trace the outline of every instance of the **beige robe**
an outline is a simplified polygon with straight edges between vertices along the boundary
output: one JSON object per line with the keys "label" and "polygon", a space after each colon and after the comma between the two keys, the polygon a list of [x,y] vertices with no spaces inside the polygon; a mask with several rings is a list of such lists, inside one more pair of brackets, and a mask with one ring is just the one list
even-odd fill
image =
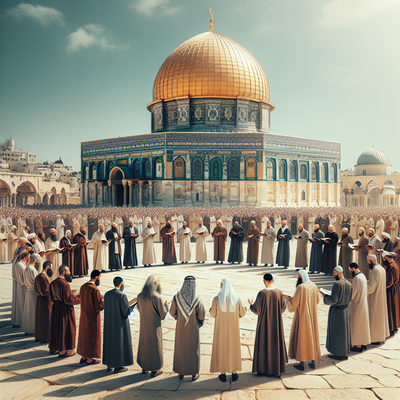
{"label": "beige robe", "polygon": [[291,329],[289,345],[289,358],[295,359],[299,361],[313,360],[320,361],[321,357],[317,311],[317,306],[320,300],[318,290],[315,284],[310,281],[298,285],[293,297],[288,297],[287,306],[288,311],[295,313],[293,319]]}
{"label": "beige robe", "polygon": [[94,249],[93,258],[93,269],[102,271],[108,269],[108,245],[104,244],[104,241],[108,242],[105,236],[105,233],[98,230],[93,234],[91,241]]}
{"label": "beige robe", "polygon": [[[152,226],[153,224],[153,228],[156,234],[154,237],[154,242],[160,242],[160,224],[159,220],[157,216],[156,215],[153,219]],[[147,226],[147,225],[148,224],[144,225]]]}
{"label": "beige robe", "polygon": [[156,236],[152,237],[149,235],[154,234],[155,234],[153,227],[149,228],[146,226],[143,231],[142,233],[143,243],[143,251],[142,264],[144,265],[148,265],[155,264],[156,262],[156,255],[154,245],[154,239]]}
{"label": "beige robe", "polygon": [[371,343],[368,302],[368,285],[367,280],[364,274],[361,272],[353,278],[351,299],[349,304],[350,312],[349,318],[350,322],[351,340],[351,345],[354,346],[367,345]]}
{"label": "beige robe", "polygon": [[398,221],[396,220],[391,223],[391,229],[390,227],[391,232],[390,234],[393,241],[398,235],[399,229]]}
{"label": "beige robe", "polygon": [[370,328],[371,342],[384,342],[390,334],[389,330],[387,306],[386,291],[386,271],[380,264],[376,264],[369,274],[368,291],[368,296],[369,318]]}
{"label": "beige robe", "polygon": [[79,217],[75,217],[73,220],[73,228],[72,237],[74,237],[80,230],[80,225],[81,227]]}
{"label": "beige robe", "polygon": [[37,295],[35,291],[35,280],[38,273],[36,269],[33,265],[28,265],[25,269],[23,275],[24,281],[26,288],[26,294],[25,299],[22,319],[21,326],[21,331],[30,334],[35,334],[35,319],[36,309]]}
{"label": "beige robe", "polygon": [[303,229],[298,235],[301,239],[296,239],[297,243],[297,246],[295,262],[295,268],[307,268],[308,266],[308,245],[309,233],[307,230]]}
{"label": "beige robe", "polygon": [[14,232],[10,232],[8,235],[8,260],[6,261],[11,261],[13,260],[13,256],[17,248],[17,245],[18,237]]}
{"label": "beige robe", "polygon": [[16,294],[15,305],[15,320],[13,325],[21,326],[23,316],[24,304],[25,306],[26,288],[24,278],[24,272],[27,265],[22,261],[18,261],[20,262],[15,263],[13,270],[13,280],[15,278],[17,282]]}
{"label": "beige robe", "polygon": [[243,306],[241,299],[239,297],[236,303],[236,308],[235,312],[230,312],[227,306],[227,312],[222,312],[219,302],[218,296],[213,298],[211,309],[209,310],[211,317],[215,318],[213,341],[212,350],[210,372],[215,373],[219,372],[223,374],[230,373],[236,373],[242,370],[241,353],[239,318],[241,318],[246,314],[246,310]]}
{"label": "beige robe", "polygon": [[263,236],[263,240],[261,258],[261,264],[267,264],[274,265],[274,257],[273,252],[274,248],[274,244],[276,237],[276,233],[273,227],[272,226],[269,228],[266,227],[264,231],[264,235],[269,235],[267,236]]}
{"label": "beige robe", "polygon": [[7,239],[7,235],[0,232],[0,263],[4,263],[8,261],[8,245],[6,239]]}
{"label": "beige robe", "polygon": [[[183,262],[189,262],[191,258],[191,243],[190,238],[192,237],[192,233],[190,229],[188,227],[184,228],[183,229],[183,225],[178,231],[179,240],[180,246],[180,261]],[[189,234],[186,237],[185,234]]]}
{"label": "beige robe", "polygon": [[381,220],[377,220],[376,227],[376,234],[381,240],[382,238],[382,234],[384,230],[385,223],[384,223],[383,219],[379,219]]}
{"label": "beige robe", "polygon": [[[207,261],[207,253],[206,244],[207,238],[209,235],[208,228],[203,225],[201,226],[197,226],[194,230],[193,234],[196,239],[196,261],[200,261],[203,262]],[[200,235],[201,232],[204,232],[203,235]]]}

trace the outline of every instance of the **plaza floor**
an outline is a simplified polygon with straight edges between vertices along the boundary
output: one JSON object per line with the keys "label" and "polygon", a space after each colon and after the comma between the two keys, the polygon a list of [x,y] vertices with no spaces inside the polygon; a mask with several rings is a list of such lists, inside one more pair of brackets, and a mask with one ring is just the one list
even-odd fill
{"label": "plaza floor", "polygon": [[[175,331],[175,321],[170,317],[163,322],[164,354],[164,374],[152,379],[149,374],[143,376],[136,360],[126,373],[116,374],[107,372],[105,365],[83,366],[79,364],[80,355],[65,358],[49,355],[47,345],[35,343],[32,336],[28,336],[11,327],[11,263],[0,265],[0,399],[55,399],[59,398],[92,399],[184,400],[207,399],[213,400],[314,399],[322,400],[357,399],[400,399],[400,333],[389,339],[381,346],[371,346],[363,353],[352,353],[347,361],[335,361],[328,358],[325,346],[328,307],[321,303],[318,307],[322,360],[313,371],[307,365],[304,372],[297,371],[293,366],[294,360],[290,360],[285,373],[279,378],[260,376],[251,373],[255,332],[257,317],[248,310],[240,325],[241,335],[242,370],[237,381],[232,383],[229,375],[226,383],[219,382],[218,375],[209,373],[213,337],[214,321],[207,311],[205,323],[200,332],[201,351],[200,378],[194,383],[189,376],[181,381],[172,369]],[[219,292],[221,278],[229,277],[243,302],[248,307],[247,299],[255,299],[257,294],[263,287],[262,276],[267,271],[274,274],[276,287],[290,295],[294,293],[297,273],[293,267],[286,270],[280,267],[268,268],[261,266],[249,267],[244,263],[240,265],[217,265],[212,261],[213,243],[207,243],[209,262],[202,264],[192,263],[169,266],[158,265],[102,274],[100,289],[103,294],[113,287],[112,280],[117,275],[123,276],[125,284],[125,291],[129,299],[136,297],[149,274],[157,274],[161,279],[164,299],[170,302],[173,296],[180,288],[185,275],[194,275],[197,280],[197,291],[204,303],[206,310],[210,308],[213,297]],[[136,315],[130,320],[133,350],[136,357],[140,316]],[[334,279],[321,275],[309,275],[318,286],[330,289]],[[293,314],[286,311],[283,316],[286,342],[288,344]],[[71,284],[72,289],[79,289],[89,278],[75,278]],[[156,243],[157,260],[161,263],[162,244]],[[291,265],[294,265],[295,243],[291,243]],[[79,331],[80,306],[74,306]],[[142,255],[142,244],[138,244],[138,254]],[[89,249],[89,258],[91,266],[93,251]],[[192,242],[192,260],[195,253],[195,244]],[[247,243],[243,249],[246,257]],[[179,255],[179,243],[176,249]]]}

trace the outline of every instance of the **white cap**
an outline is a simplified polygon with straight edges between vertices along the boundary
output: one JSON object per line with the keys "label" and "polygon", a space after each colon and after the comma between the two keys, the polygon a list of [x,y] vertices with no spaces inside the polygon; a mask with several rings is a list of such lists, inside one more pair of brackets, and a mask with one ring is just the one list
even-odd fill
{"label": "white cap", "polygon": [[372,260],[377,261],[377,259],[376,255],[372,254],[370,254],[367,256],[367,260],[368,259]]}
{"label": "white cap", "polygon": [[335,269],[337,272],[343,273],[343,268],[340,266],[336,266]]}
{"label": "white cap", "polygon": [[383,236],[389,239],[391,239],[391,235],[385,232],[383,232],[382,235]]}
{"label": "white cap", "polygon": [[37,235],[35,233],[31,233],[28,235],[27,236],[28,239],[32,239],[36,237]]}

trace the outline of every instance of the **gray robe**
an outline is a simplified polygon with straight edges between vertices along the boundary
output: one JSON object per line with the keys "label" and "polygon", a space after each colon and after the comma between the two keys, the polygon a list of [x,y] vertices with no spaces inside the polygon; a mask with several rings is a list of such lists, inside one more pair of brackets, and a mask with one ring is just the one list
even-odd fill
{"label": "gray robe", "polygon": [[128,317],[133,307],[129,307],[126,295],[118,289],[114,288],[106,293],[104,297],[104,313],[103,358],[103,363],[111,368],[133,365],[133,356],[131,334]]}
{"label": "gray robe", "polygon": [[309,232],[303,229],[298,235],[301,239],[296,239],[297,243],[297,248],[295,262],[295,268],[307,268],[308,266],[308,246]]}
{"label": "gray robe", "polygon": [[323,249],[323,245],[324,243],[319,239],[323,239],[325,237],[324,233],[320,230],[312,234],[312,238],[315,239],[315,242],[312,242],[312,244],[310,256],[310,262],[309,271],[312,272],[321,272],[322,267]]}
{"label": "gray robe", "polygon": [[177,320],[176,326],[175,337],[173,371],[181,375],[195,375],[199,373],[200,367],[200,350],[199,327],[203,323],[205,316],[205,310],[201,300],[199,302],[190,316],[187,323],[177,303],[176,297],[175,295],[171,304],[170,313],[173,318]]}
{"label": "gray robe", "polygon": [[163,342],[161,321],[164,320],[168,311],[164,305],[161,296],[156,292],[149,298],[144,298],[141,292],[138,296],[137,301],[137,308],[140,313],[140,325],[137,361],[140,367],[146,371],[155,371],[161,369],[163,366]]}
{"label": "gray robe", "polygon": [[324,295],[324,304],[330,305],[328,317],[328,321],[326,343],[327,350],[336,356],[346,356],[349,354],[351,345],[349,311],[349,304],[351,297],[351,292],[352,288],[350,283],[345,279],[337,280],[333,285],[331,295]]}
{"label": "gray robe", "polygon": [[264,235],[269,235],[263,237],[263,241],[261,257],[261,264],[267,264],[274,265],[274,256],[273,258],[274,243],[276,238],[276,234],[275,229],[271,227],[269,228],[265,228]]}
{"label": "gray robe", "polygon": [[369,240],[364,234],[359,240],[358,245],[358,249],[357,253],[358,257],[357,260],[358,266],[360,270],[365,276],[368,281],[369,275],[369,270],[367,257],[368,255],[368,250],[364,247],[369,244]]}
{"label": "gray robe", "polygon": [[338,265],[342,266],[343,270],[344,276],[347,279],[351,279],[352,277],[348,267],[353,260],[353,249],[348,245],[354,243],[353,238],[349,235],[346,236],[339,241],[345,245],[341,246],[340,247],[339,258]]}

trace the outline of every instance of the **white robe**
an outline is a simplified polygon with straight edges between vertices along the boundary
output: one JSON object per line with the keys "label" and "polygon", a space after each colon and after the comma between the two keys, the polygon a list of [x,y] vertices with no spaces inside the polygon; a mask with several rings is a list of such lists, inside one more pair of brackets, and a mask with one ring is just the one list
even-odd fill
{"label": "white robe", "polygon": [[8,261],[8,244],[6,240],[7,239],[7,235],[5,234],[0,232],[0,263],[4,263]]}
{"label": "white robe", "polygon": [[[52,262],[52,266],[53,274],[51,278],[48,279],[50,283],[56,279],[59,275],[59,266],[61,265],[60,260],[60,253],[55,252],[51,252],[46,255],[46,257],[47,261],[51,261]],[[52,241],[51,237],[49,237],[45,242],[45,248],[46,250],[59,248],[59,241]]]}
{"label": "white robe", "polygon": [[7,222],[6,218],[1,218],[1,223],[0,228],[1,226],[4,230],[4,234],[6,234],[7,236],[8,230]]}
{"label": "white robe", "polygon": [[184,218],[182,214],[180,214],[177,219],[178,225],[178,231],[183,225]]}
{"label": "white robe", "polygon": [[[189,262],[191,258],[191,245],[190,238],[192,237],[192,233],[190,229],[186,226],[186,229],[182,226],[178,231],[179,240],[180,244],[180,261],[183,262]],[[186,237],[185,234],[189,234]]]}
{"label": "white robe", "polygon": [[6,261],[12,261],[14,256],[15,250],[16,252],[17,246],[18,237],[14,232],[10,232],[8,235],[8,260]]}
{"label": "white robe", "polygon": [[21,218],[22,219],[18,219],[18,229],[17,233],[18,237],[20,237],[22,236],[22,232],[25,230],[26,224],[26,220]]}
{"label": "white robe", "polygon": [[56,236],[58,241],[62,239],[64,236],[64,226],[65,224],[63,219],[57,219],[56,224],[56,228],[55,226],[56,232]]}
{"label": "white robe", "polygon": [[390,334],[389,330],[386,293],[386,271],[380,264],[376,264],[373,269],[369,271],[368,294],[369,319],[370,327],[371,342],[384,342]]}
{"label": "white robe", "polygon": [[139,235],[136,240],[138,242],[142,242],[143,240],[142,236],[143,228],[143,220],[141,216],[140,215],[137,219],[137,227],[138,235]]}
{"label": "white robe", "polygon": [[281,221],[282,221],[280,216],[276,217],[275,218],[275,222],[274,220],[275,225],[274,227],[276,235],[278,231],[281,226]]}
{"label": "white robe", "polygon": [[93,245],[94,250],[93,257],[93,269],[102,271],[108,269],[108,245],[102,242],[108,242],[104,233],[99,230],[97,230],[92,236],[91,240]]}
{"label": "white robe", "polygon": [[122,237],[123,231],[123,220],[120,216],[116,216],[114,222],[117,226],[117,230],[120,237]]}
{"label": "white robe", "polygon": [[73,220],[73,228],[72,237],[74,237],[79,231],[80,233],[80,225],[81,227],[79,217],[75,217]]}
{"label": "white robe", "polygon": [[38,273],[37,269],[32,265],[28,265],[25,269],[23,275],[24,281],[26,288],[26,294],[25,299],[22,319],[21,326],[21,331],[30,334],[34,334],[35,330],[35,320],[36,306],[37,296],[35,290],[35,280]]}
{"label": "white robe", "polygon": [[382,238],[382,234],[384,230],[384,226],[385,224],[383,220],[384,219],[381,219],[377,221],[376,226],[376,234],[381,240]]}
{"label": "white robe", "polygon": [[358,218],[356,216],[352,216],[350,220],[350,231],[349,233],[353,238],[358,237],[357,227],[358,225]]}
{"label": "white robe", "polygon": [[269,236],[263,236],[263,241],[261,257],[261,264],[267,264],[274,265],[274,257],[273,253],[274,247],[274,243],[276,239],[276,233],[273,227],[268,228],[266,227],[263,233]]}
{"label": "white robe", "polygon": [[[261,220],[261,232],[264,232],[267,226],[267,222],[270,221],[268,217],[267,216],[263,216]],[[227,231],[230,232],[230,231],[231,230]]]}
{"label": "white robe", "polygon": [[112,229],[112,224],[110,218],[106,217],[105,219],[104,217],[104,228],[105,232],[107,232]]}
{"label": "white robe", "polygon": [[143,256],[142,261],[143,265],[148,265],[155,264],[156,262],[156,255],[154,245],[154,241],[155,235],[154,237],[148,236],[156,233],[153,228],[153,227],[150,228],[146,226],[143,231],[142,233],[143,243]]}
{"label": "white robe", "polygon": [[[207,261],[207,253],[206,244],[207,238],[209,234],[207,227],[203,225],[196,227],[193,233],[193,234],[196,239],[196,261]],[[199,234],[203,232],[203,235],[199,235]]]}
{"label": "white robe", "polygon": [[15,321],[14,325],[18,325],[21,326],[25,301],[26,293],[26,288],[24,278],[24,272],[27,265],[22,261],[18,261],[20,262],[15,263],[15,276],[17,280],[16,300],[16,304]]}
{"label": "white robe", "polygon": [[390,234],[393,241],[395,241],[394,240],[396,236],[397,238],[399,229],[398,220],[394,221],[391,224]]}
{"label": "white robe", "polygon": [[13,219],[12,221],[11,217],[7,217],[6,222],[7,220],[7,233],[10,233],[12,229],[11,229],[13,225]]}
{"label": "white robe", "polygon": [[368,285],[367,280],[364,274],[361,272],[353,278],[352,285],[352,293],[349,305],[350,312],[349,316],[351,336],[351,345],[354,346],[367,345],[371,343],[368,301]]}
{"label": "white robe", "polygon": [[[210,215],[210,232],[212,233],[214,230],[216,226],[216,218],[213,214],[211,217]],[[211,234],[206,241],[214,241],[214,239]]]}

